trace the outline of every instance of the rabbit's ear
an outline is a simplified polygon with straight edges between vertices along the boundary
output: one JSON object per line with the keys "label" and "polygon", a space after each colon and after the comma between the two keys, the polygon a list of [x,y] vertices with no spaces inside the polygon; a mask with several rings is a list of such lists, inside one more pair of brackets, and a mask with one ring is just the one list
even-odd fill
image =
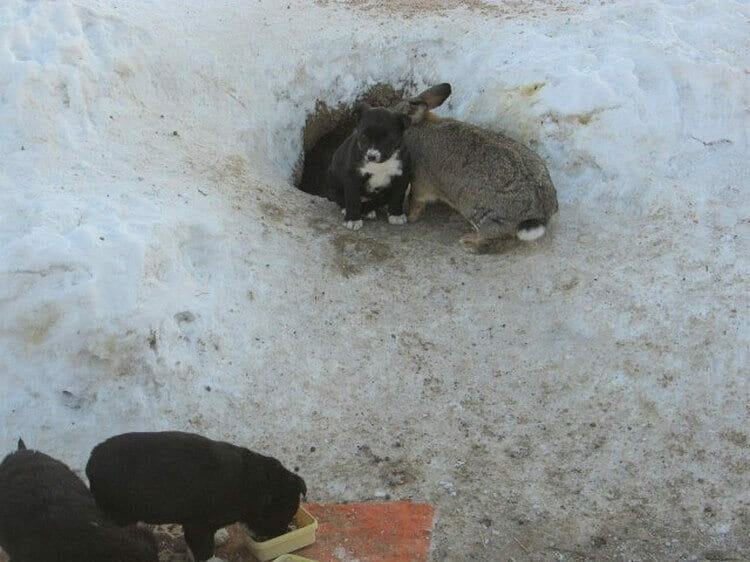
{"label": "rabbit's ear", "polygon": [[428,105],[424,100],[417,98],[409,99],[404,110],[404,114],[410,118],[410,124],[417,124],[423,120],[428,110]]}
{"label": "rabbit's ear", "polygon": [[410,101],[410,103],[416,100],[419,100],[426,104],[428,109],[433,109],[440,106],[450,95],[452,91],[451,85],[448,83],[443,83],[432,87],[424,91]]}

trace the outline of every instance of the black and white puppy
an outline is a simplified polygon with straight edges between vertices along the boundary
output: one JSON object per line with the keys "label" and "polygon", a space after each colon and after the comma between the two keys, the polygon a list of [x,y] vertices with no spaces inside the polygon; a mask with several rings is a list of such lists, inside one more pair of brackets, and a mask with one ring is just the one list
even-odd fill
{"label": "black and white puppy", "polygon": [[411,165],[409,154],[402,142],[404,132],[411,122],[408,116],[395,113],[385,108],[373,108],[365,105],[361,107],[357,126],[353,133],[342,143],[335,153],[328,171],[328,181],[332,199],[341,207],[345,217],[345,226],[353,231],[362,228],[362,217],[375,218],[377,208],[387,206],[390,224],[405,224],[407,219],[403,209],[405,196],[410,179]]}
{"label": "black and white puppy", "polygon": [[92,452],[86,468],[92,492],[100,508],[122,526],[139,521],[156,524],[177,522],[183,526],[186,542],[196,561],[206,561],[214,556],[214,535],[217,530],[237,522],[242,522],[257,536],[275,536],[286,531],[299,507],[300,497],[307,494],[304,479],[287,469],[277,460],[228,443],[216,441],[194,434],[178,432],[159,432],[155,433],[129,433],[113,437],[96,446]]}
{"label": "black and white puppy", "polygon": [[66,465],[41,452],[26,449],[23,441],[19,441],[18,450],[6,457],[0,465],[0,545],[14,562],[159,562],[155,538],[148,529],[137,527],[122,529],[104,515],[86,486]]}

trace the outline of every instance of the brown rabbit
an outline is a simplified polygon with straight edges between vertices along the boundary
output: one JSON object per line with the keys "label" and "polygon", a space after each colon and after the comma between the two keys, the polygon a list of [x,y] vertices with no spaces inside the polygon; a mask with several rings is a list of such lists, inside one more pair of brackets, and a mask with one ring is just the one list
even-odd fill
{"label": "brown rabbit", "polygon": [[451,84],[443,83],[430,88],[415,97],[398,103],[394,108],[412,117],[412,126],[404,133],[404,142],[412,156],[413,168],[409,221],[416,220],[428,202],[443,201],[463,215],[476,230],[462,237],[460,241],[470,249],[478,251],[495,239],[514,236],[525,241],[532,241],[544,235],[549,219],[558,209],[556,191],[543,160],[527,147],[499,133],[451,119],[439,118],[429,111],[443,104],[451,92]]}

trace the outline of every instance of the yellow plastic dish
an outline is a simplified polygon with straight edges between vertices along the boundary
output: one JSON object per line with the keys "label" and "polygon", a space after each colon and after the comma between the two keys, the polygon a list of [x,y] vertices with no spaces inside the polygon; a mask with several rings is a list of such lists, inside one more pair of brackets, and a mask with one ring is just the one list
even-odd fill
{"label": "yellow plastic dish", "polygon": [[316,532],[318,525],[317,520],[308,512],[304,508],[300,507],[294,518],[294,522],[297,527],[297,529],[265,541],[257,542],[250,536],[248,540],[251,552],[260,562],[266,562],[274,559],[280,556],[297,550],[314,543],[316,539]]}

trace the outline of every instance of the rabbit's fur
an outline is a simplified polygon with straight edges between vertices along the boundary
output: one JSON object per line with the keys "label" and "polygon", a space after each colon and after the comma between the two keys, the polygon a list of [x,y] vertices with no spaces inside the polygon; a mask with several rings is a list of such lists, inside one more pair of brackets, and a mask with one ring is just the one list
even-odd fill
{"label": "rabbit's fur", "polygon": [[514,236],[527,241],[537,239],[545,233],[548,220],[558,209],[556,191],[545,164],[541,158],[524,145],[500,133],[452,119],[439,118],[430,111],[444,102],[451,92],[450,84],[441,84],[424,91],[416,97],[398,103],[394,109],[410,116],[413,124],[404,134],[404,143],[412,156],[412,176],[409,221],[416,220],[428,202],[443,201],[462,214],[472,225],[476,231],[462,237],[461,242],[471,249],[479,250],[495,239]]}

